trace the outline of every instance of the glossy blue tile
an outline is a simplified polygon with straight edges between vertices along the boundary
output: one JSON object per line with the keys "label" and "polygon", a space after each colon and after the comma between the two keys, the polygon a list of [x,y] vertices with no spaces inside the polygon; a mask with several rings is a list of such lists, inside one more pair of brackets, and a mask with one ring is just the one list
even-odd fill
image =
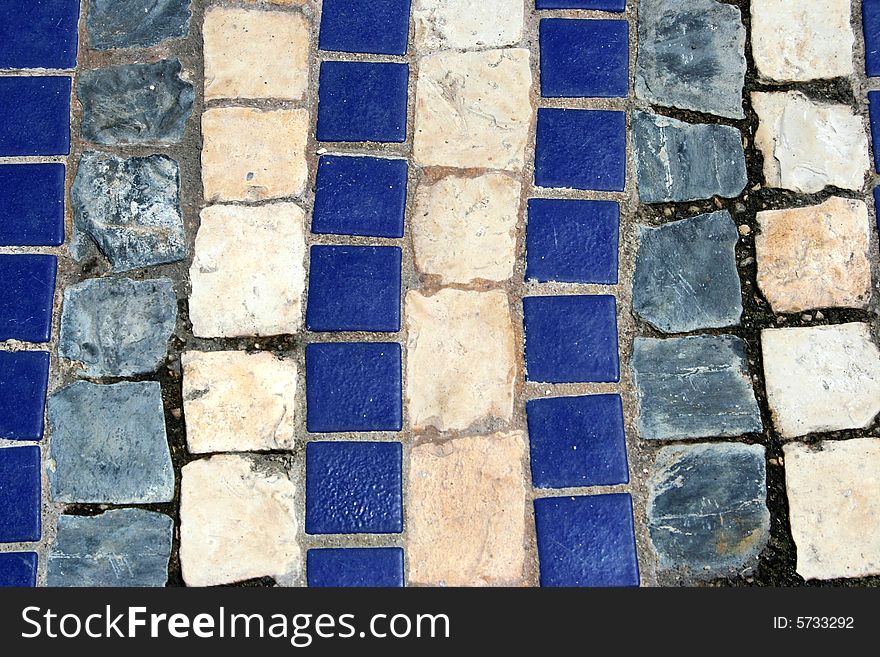
{"label": "glossy blue tile", "polygon": [[620,208],[618,203],[611,201],[593,201],[554,199],[531,199],[528,204],[528,217],[526,243],[527,251],[527,263],[526,276],[528,280],[604,284],[616,284],[618,280],[618,253]]}
{"label": "glossy blue tile", "polygon": [[621,12],[625,11],[626,5],[626,0],[536,0],[536,9],[582,9]]}
{"label": "glossy blue tile", "polygon": [[342,51],[347,52],[398,55],[404,55],[407,51],[409,27],[410,0],[324,0],[322,8],[319,41],[319,48],[326,51]]}
{"label": "glossy blue tile", "polygon": [[70,148],[70,108],[71,78],[64,76],[40,76],[36,77],[0,77],[0,156],[68,155]]}
{"label": "glossy blue tile", "polygon": [[623,111],[558,109],[543,108],[538,110],[535,174],[535,184],[541,187],[564,188],[599,191],[624,191],[626,179],[626,117]]}
{"label": "glossy blue tile", "polygon": [[306,510],[305,531],[310,534],[397,533],[402,531],[402,446],[396,442],[313,442],[306,445]]}
{"label": "glossy blue tile", "polygon": [[41,529],[41,470],[40,449],[35,446],[0,448],[0,543],[36,541],[40,539]]}
{"label": "glossy blue tile", "polygon": [[403,550],[399,548],[339,548],[335,549],[312,549],[307,552],[307,571],[308,587],[361,587],[384,588],[404,586],[404,559]]}
{"label": "glossy blue tile", "polygon": [[42,351],[28,351],[10,352],[0,351],[0,439],[39,441],[43,438],[44,414],[49,374],[49,353]]}
{"label": "glossy blue tile", "polygon": [[880,0],[862,0],[864,40],[865,39],[866,73],[869,77],[876,77],[880,76]]}
{"label": "glossy blue tile", "polygon": [[0,165],[0,246],[57,246],[62,244],[64,239],[64,200],[65,166],[59,163],[41,164],[20,164]]}
{"label": "glossy blue tile", "polygon": [[407,64],[327,61],[321,64],[319,79],[319,95],[317,129],[317,140],[322,141],[355,142],[403,142],[406,138],[408,68]]}
{"label": "glossy blue tile", "polygon": [[535,500],[535,518],[539,558],[540,584],[545,587],[634,587],[639,585],[639,575],[634,534],[632,503],[629,493],[575,497],[545,498]]}
{"label": "glossy blue tile", "polygon": [[627,97],[629,89],[629,23],[624,20],[583,20],[553,18],[540,21],[540,41],[541,89],[543,97]]}
{"label": "glossy blue tile", "polygon": [[16,255],[2,254],[0,258],[0,340],[16,339],[21,341],[43,343],[50,340],[52,312],[54,298],[57,260],[54,255],[26,254]]}
{"label": "glossy blue tile", "polygon": [[311,247],[308,302],[306,318],[307,329],[314,331],[352,331],[395,332],[400,330],[401,249],[396,247],[350,246],[329,246],[320,245]]}
{"label": "glossy blue tile", "polygon": [[873,147],[875,167],[875,171],[880,173],[880,91],[872,91],[868,93],[869,105],[870,125]]}
{"label": "glossy blue tile", "polygon": [[525,354],[528,380],[548,383],[619,382],[619,362],[615,297],[607,295],[571,296],[536,296],[524,298]]}
{"label": "glossy blue tile", "polygon": [[608,394],[573,397],[543,398],[528,401],[526,405],[532,478],[535,488],[558,488],[615,485],[627,483],[629,479],[624,428],[623,406],[619,395]]}
{"label": "glossy blue tile", "polygon": [[35,587],[37,571],[37,554],[32,552],[12,552],[10,553],[0,553],[0,587]]}
{"label": "glossy blue tile", "polygon": [[0,0],[0,69],[25,69],[34,68],[57,69],[71,69],[76,67],[80,0]]}
{"label": "glossy blue tile", "polygon": [[368,157],[352,157],[329,155],[320,157],[317,175],[316,192],[312,223],[312,233],[400,238],[404,236],[404,221],[407,192],[408,165],[406,160]]}
{"label": "glossy blue tile", "polygon": [[400,344],[395,343],[315,343],[307,346],[306,357],[307,431],[314,432],[379,431],[400,431],[402,427],[402,381]]}

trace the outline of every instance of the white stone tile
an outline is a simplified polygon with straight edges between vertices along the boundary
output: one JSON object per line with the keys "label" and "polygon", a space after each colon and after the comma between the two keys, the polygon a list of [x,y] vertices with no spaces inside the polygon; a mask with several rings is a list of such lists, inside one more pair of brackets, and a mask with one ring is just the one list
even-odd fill
{"label": "white stone tile", "polygon": [[415,43],[417,50],[424,52],[449,49],[491,48],[515,45],[521,40],[524,22],[524,5],[522,0],[495,0],[483,3],[476,3],[471,0],[414,0],[412,10],[415,29]]}

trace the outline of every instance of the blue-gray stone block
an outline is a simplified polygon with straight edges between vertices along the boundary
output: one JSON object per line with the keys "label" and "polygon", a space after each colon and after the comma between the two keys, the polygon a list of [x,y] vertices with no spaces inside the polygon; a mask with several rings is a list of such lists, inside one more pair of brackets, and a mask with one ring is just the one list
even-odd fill
{"label": "blue-gray stone block", "polygon": [[764,430],[760,413],[749,376],[744,341],[736,336],[693,336],[667,339],[635,338],[631,362],[640,410],[638,424],[642,439],[674,440],[723,436],[738,436]]}
{"label": "blue-gray stone block", "polygon": [[683,202],[714,197],[735,198],[744,190],[748,180],[741,132],[734,127],[712,124],[691,124],[668,117],[642,112],[634,112],[632,122],[633,137],[640,199],[644,203]]}
{"label": "blue-gray stone block", "polygon": [[770,516],[766,503],[767,498],[765,451],[762,446],[730,443],[666,447],[660,450],[649,480],[648,523],[649,532],[658,556],[661,570],[680,569],[696,577],[722,576],[754,566],[769,537]]}
{"label": "blue-gray stone block", "polygon": [[739,237],[736,226],[727,210],[665,224],[659,227],[638,226],[639,246],[633,282],[633,307],[636,314],[665,333],[684,333],[702,329],[727,327],[739,324],[743,310],[741,286],[735,259],[735,247]]}
{"label": "blue-gray stone block", "polygon": [[173,499],[175,479],[166,435],[160,383],[154,382],[126,382],[108,385],[77,382],[54,393],[48,400],[48,419],[52,437],[50,449],[51,465],[48,470],[51,495],[54,501],[72,503],[91,503],[136,504],[169,502]]}
{"label": "blue-gray stone block", "polygon": [[193,108],[195,94],[193,85],[179,77],[182,69],[179,59],[143,64],[126,64],[82,72],[77,82],[77,97],[83,108],[82,134],[84,139],[93,143],[110,145],[129,144],[172,144],[180,141]]}
{"label": "blue-gray stone block", "polygon": [[170,38],[185,37],[189,30],[191,0],[90,0],[86,24],[89,41],[92,47],[99,50],[151,46]]}
{"label": "blue-gray stone block", "polygon": [[48,586],[53,587],[163,587],[167,581],[174,522],[167,515],[138,509],[117,509],[95,516],[81,516],[61,515],[58,520],[58,534],[48,556]]}
{"label": "blue-gray stone block", "polygon": [[169,340],[175,329],[177,314],[177,302],[172,281],[166,278],[137,281],[126,278],[99,278],[85,281],[65,289],[59,341],[59,356],[80,364],[85,375],[92,377],[114,377],[129,376],[156,371],[166,359]]}
{"label": "blue-gray stone block", "polygon": [[119,272],[182,260],[187,256],[186,240],[180,204],[180,179],[178,162],[166,156],[156,155],[124,159],[111,155],[87,152],[82,155],[71,193],[74,216],[74,239],[71,248],[74,257],[80,260],[90,255],[96,246],[109,261],[113,271]]}

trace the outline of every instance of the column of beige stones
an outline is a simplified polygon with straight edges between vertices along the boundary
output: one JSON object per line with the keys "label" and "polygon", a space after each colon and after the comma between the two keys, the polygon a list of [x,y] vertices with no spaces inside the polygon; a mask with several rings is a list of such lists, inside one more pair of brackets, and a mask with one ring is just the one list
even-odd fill
{"label": "column of beige stones", "polygon": [[[302,296],[305,285],[304,212],[300,204],[309,179],[305,152],[310,125],[308,97],[310,32],[315,28],[299,6],[305,0],[273,0],[245,8],[209,4],[204,17],[204,96],[202,170],[205,206],[201,213],[191,271],[190,319],[195,338],[249,338],[298,333],[302,327]],[[193,456],[214,454],[183,467],[180,505],[181,527],[180,557],[183,577],[187,585],[204,586],[272,576],[279,584],[295,583],[301,579],[303,557],[298,542],[298,490],[283,460],[258,453],[293,448],[298,375],[296,363],[289,355],[224,350],[220,347],[183,353],[183,390],[188,449]]]}
{"label": "column of beige stones", "polygon": [[518,585],[526,582],[527,498],[525,467],[526,439],[514,409],[515,388],[522,375],[522,349],[513,279],[518,258],[517,232],[524,203],[522,185],[532,119],[530,51],[524,46],[524,0],[494,0],[489,4],[462,0],[413,0],[417,81],[413,155],[418,177],[410,228],[419,287],[406,294],[405,313],[408,336],[406,396],[412,441],[406,502],[408,579],[414,585]]}

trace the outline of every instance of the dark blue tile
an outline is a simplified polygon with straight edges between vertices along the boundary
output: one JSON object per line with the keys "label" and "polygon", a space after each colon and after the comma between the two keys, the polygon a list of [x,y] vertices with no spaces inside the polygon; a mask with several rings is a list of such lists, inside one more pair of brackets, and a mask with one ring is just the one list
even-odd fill
{"label": "dark blue tile", "polygon": [[58,69],[71,69],[76,67],[80,0],[0,0],[0,69],[24,69],[35,68]]}
{"label": "dark blue tile", "polygon": [[0,448],[0,543],[39,541],[41,532],[41,470],[40,449],[35,446]]}
{"label": "dark blue tile", "polygon": [[536,9],[581,9],[623,12],[626,7],[626,0],[536,0]]}
{"label": "dark blue tile", "polygon": [[624,20],[578,20],[553,18],[540,21],[541,96],[548,97],[627,97],[629,89],[629,23]]}
{"label": "dark blue tile", "polygon": [[866,74],[870,77],[876,77],[880,76],[880,0],[863,0],[862,4],[866,62]]}
{"label": "dark blue tile", "polygon": [[10,352],[0,351],[0,439],[39,441],[43,438],[44,417],[49,371],[49,353],[41,351],[30,351]]}
{"label": "dark blue tile", "polygon": [[0,165],[0,246],[57,246],[62,244],[64,239],[64,198],[65,168],[63,164],[22,164]]}
{"label": "dark blue tile", "polygon": [[532,477],[535,488],[558,488],[613,485],[624,484],[629,481],[622,400],[617,394],[548,398],[531,400],[526,403]]}
{"label": "dark blue tile", "polygon": [[602,382],[619,382],[619,366],[616,309],[615,297],[606,295],[524,297],[525,353],[528,380],[549,383]]}
{"label": "dark blue tile", "polygon": [[318,343],[308,345],[306,352],[307,428],[309,432],[387,431],[400,431],[402,427],[402,381],[400,345],[395,343]]}
{"label": "dark blue tile", "polygon": [[577,497],[545,498],[534,500],[541,587],[634,587],[640,585],[633,524],[632,502],[629,493]]}
{"label": "dark blue tile", "polygon": [[870,125],[873,147],[875,166],[875,171],[880,173],[880,91],[872,91],[868,93],[870,118]]}
{"label": "dark blue tile", "polygon": [[309,587],[361,587],[384,588],[404,586],[404,568],[403,550],[399,548],[348,548],[346,549],[312,549],[307,552],[307,577]]}
{"label": "dark blue tile", "polygon": [[32,254],[13,255],[5,254],[0,256],[0,340],[16,339],[21,341],[43,343],[50,340],[52,312],[54,298],[57,260],[55,256]]}
{"label": "dark blue tile", "polygon": [[308,303],[306,318],[307,329],[314,331],[354,331],[395,332],[400,330],[400,314],[401,248],[395,247],[348,246],[312,246],[311,250]]}
{"label": "dark blue tile", "polygon": [[397,533],[402,531],[402,448],[399,442],[312,442],[306,446],[306,510],[305,531],[310,534]]}
{"label": "dark blue tile", "polygon": [[20,552],[18,553],[0,553],[0,587],[36,587],[37,554],[32,552]]}
{"label": "dark blue tile", "polygon": [[319,48],[326,51],[337,51],[397,55],[404,55],[407,51],[410,9],[410,0],[323,0],[319,41]]}
{"label": "dark blue tile", "polygon": [[619,111],[559,109],[538,109],[535,181],[537,186],[602,191],[624,191],[626,179],[626,113]]}
{"label": "dark blue tile", "polygon": [[63,76],[40,76],[36,77],[0,77],[0,156],[68,155],[70,148],[70,108],[71,78]]}
{"label": "dark blue tile", "polygon": [[611,201],[592,201],[553,199],[531,199],[528,206],[526,278],[530,280],[603,284],[616,284],[618,280],[618,253],[620,208],[618,203]]}
{"label": "dark blue tile", "polygon": [[404,236],[404,221],[407,192],[407,182],[408,168],[406,160],[364,157],[324,156],[319,159],[312,227],[312,233],[400,238]]}

